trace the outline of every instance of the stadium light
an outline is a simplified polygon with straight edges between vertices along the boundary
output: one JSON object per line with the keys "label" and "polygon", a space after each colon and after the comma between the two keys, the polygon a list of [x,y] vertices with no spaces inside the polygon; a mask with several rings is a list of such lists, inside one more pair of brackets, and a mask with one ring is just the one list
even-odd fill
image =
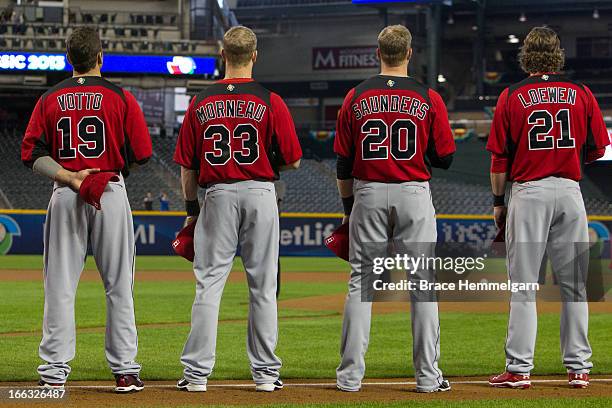
{"label": "stadium light", "polygon": [[446,82],[446,79],[443,74],[439,74],[437,80],[440,83],[442,83]]}
{"label": "stadium light", "polygon": [[592,16],[595,19],[599,19],[600,17],[600,15],[598,9],[594,9]]}
{"label": "stadium light", "polygon": [[526,22],[527,20],[527,18],[524,12],[522,12],[519,18],[519,21],[522,22]]}
{"label": "stadium light", "polygon": [[519,43],[519,39],[513,34],[509,34],[508,37],[507,42],[512,44]]}

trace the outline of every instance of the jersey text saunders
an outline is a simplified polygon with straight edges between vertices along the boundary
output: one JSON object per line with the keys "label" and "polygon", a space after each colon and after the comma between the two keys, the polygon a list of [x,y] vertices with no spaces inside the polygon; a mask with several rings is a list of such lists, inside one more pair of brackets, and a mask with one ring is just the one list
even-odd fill
{"label": "jersey text saunders", "polygon": [[395,112],[406,114],[417,117],[419,120],[423,120],[429,110],[429,105],[416,98],[407,96],[393,95],[376,95],[361,99],[352,105],[352,110],[356,120],[360,120],[364,116],[376,113]]}

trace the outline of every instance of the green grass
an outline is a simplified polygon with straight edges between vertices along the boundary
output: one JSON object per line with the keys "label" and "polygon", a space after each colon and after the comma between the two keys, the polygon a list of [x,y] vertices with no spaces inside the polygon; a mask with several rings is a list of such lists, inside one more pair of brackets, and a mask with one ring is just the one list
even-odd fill
{"label": "green grass", "polygon": [[[282,270],[289,272],[295,271],[297,272],[326,271],[333,272],[348,271],[348,264],[344,261],[338,258],[330,257],[325,258],[309,257],[284,257],[282,260]],[[137,271],[187,271],[192,270],[192,264],[182,258],[175,256],[137,256],[136,261],[136,267]],[[8,255],[6,256],[0,256],[0,269],[29,270],[43,269],[43,260],[42,256],[29,255]],[[85,269],[96,269],[93,257],[88,255]],[[240,258],[236,258],[234,265],[234,270],[244,270]]]}
{"label": "green grass", "polygon": [[[400,408],[404,407],[415,408],[537,408],[564,408],[572,406],[583,408],[598,408],[612,406],[612,398],[604,397],[558,398],[539,398],[535,397],[528,399],[500,399],[478,400],[441,400],[415,401],[411,400],[390,402],[375,402],[325,403],[315,404],[317,403],[297,404],[292,403],[252,405],[261,408],[273,407],[278,408]],[[139,405],[127,405],[112,405],[113,408],[167,408],[168,405]],[[202,403],[172,405],[172,408],[189,408],[202,407]],[[238,405],[206,404],[206,408],[234,408]]]}
{"label": "green grass", "polygon": [[[473,401],[409,401],[387,402],[370,402],[319,404],[282,404],[268,405],[278,408],[343,408],[347,407],[356,408],[398,408],[402,407],[421,408],[488,408],[492,407],[499,408],[540,408],[563,408],[574,405],[583,408],[599,408],[612,405],[612,398],[536,398],[527,400],[513,399],[502,400],[504,399]],[[212,405],[208,407],[222,407]]]}
{"label": "green grass", "polygon": [[[441,317],[441,357],[440,366],[448,376],[487,375],[499,371],[504,366],[503,345],[506,329],[506,317],[499,314],[481,314],[443,313]],[[338,353],[342,318],[336,316],[307,319],[281,319],[279,325],[280,334],[278,352],[284,363],[283,378],[332,378],[339,359]],[[410,323],[408,314],[398,313],[387,315],[374,315],[371,340],[366,360],[368,378],[412,376]],[[176,379],[181,373],[179,356],[189,330],[189,326],[139,327],[139,360],[143,365],[143,377],[151,380]],[[221,323],[218,338],[217,362],[212,379],[249,379],[250,375],[245,349],[246,321]],[[40,334],[2,337],[0,380],[36,380],[37,352]],[[92,380],[108,378],[109,374],[104,357],[104,332],[84,332],[77,335],[77,354],[73,364],[72,380]],[[560,362],[558,332],[559,318],[553,314],[540,315],[535,374],[563,374],[564,370]],[[608,335],[612,319],[608,315],[598,314],[591,318],[591,341],[594,352],[594,374],[609,373],[612,366],[612,338]]]}
{"label": "green grass", "polygon": [[[553,399],[549,398],[517,399],[504,399],[488,400],[466,401],[442,401],[438,400],[424,401],[373,402],[330,403],[322,404],[286,404],[262,405],[259,407],[292,408],[398,408],[402,407],[421,408],[488,408],[492,407],[499,408],[565,408],[569,406],[578,406],[581,408],[600,408],[612,405],[612,398],[595,398],[559,398]],[[191,408],[197,405],[180,405],[173,408]],[[229,406],[217,405],[206,405],[210,408],[220,408]]]}
{"label": "green grass", "polygon": [[[143,365],[143,377],[150,380],[175,379],[181,375],[179,356],[188,333],[191,307],[195,286],[193,282],[167,282],[141,281],[135,283],[135,299],[137,320],[139,325],[139,360]],[[284,378],[334,378],[339,358],[339,346],[342,318],[334,312],[318,312],[280,308],[280,334],[278,352],[284,363],[282,373]],[[506,331],[507,317],[506,313],[441,313],[441,367],[448,376],[487,375],[503,369],[504,362],[503,347]],[[0,286],[0,333],[31,332],[14,336],[0,336],[0,381],[13,380],[31,381],[37,378],[36,367],[40,362],[37,355],[43,308],[42,282],[2,282]],[[104,291],[100,282],[82,282],[78,289],[76,310],[77,326],[81,328],[100,327],[98,330],[77,333],[77,353],[72,365],[71,380],[109,379],[110,375],[104,356]],[[245,348],[247,305],[248,294],[246,284],[233,282],[226,285],[221,308],[217,358],[213,379],[249,379],[250,375]],[[367,356],[367,378],[412,376],[410,322],[408,313],[374,315],[370,347]],[[564,374],[559,351],[559,316],[554,313],[540,315],[534,374]],[[594,374],[612,374],[612,338],[610,334],[612,314],[592,314],[590,320],[590,338],[594,353]],[[293,299],[324,294],[345,294],[346,282],[312,282],[284,282],[281,299]],[[347,264],[330,259],[312,258],[290,259],[284,258],[285,271],[326,270],[345,270]],[[160,270],[177,270],[183,261],[175,257],[139,257],[139,271],[150,265]],[[12,257],[0,257],[0,268],[15,269],[14,265],[34,265],[41,257]],[[146,324],[160,324],[153,328]]]}
{"label": "green grass", "polygon": [[[134,289],[136,313],[139,324],[167,323],[189,323],[191,308],[195,291],[195,282],[156,282],[146,281],[136,283]],[[41,327],[44,296],[42,282],[1,282],[0,287],[0,308],[2,315],[0,322],[0,333],[31,331],[39,331]],[[77,291],[76,310],[77,325],[81,328],[100,327],[105,325],[104,300],[104,290],[101,282],[81,282]],[[247,315],[248,289],[246,283],[229,282],[225,287],[220,316],[221,320],[245,319]],[[280,300],[343,292],[347,284],[340,282],[308,283],[298,282],[283,282]],[[301,310],[282,309],[278,311],[280,317],[331,315],[333,312],[313,312]]]}

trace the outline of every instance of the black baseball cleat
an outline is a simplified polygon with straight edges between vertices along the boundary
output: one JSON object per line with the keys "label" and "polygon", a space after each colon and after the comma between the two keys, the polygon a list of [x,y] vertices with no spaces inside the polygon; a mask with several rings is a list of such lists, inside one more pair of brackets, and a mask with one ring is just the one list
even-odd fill
{"label": "black baseball cleat", "polygon": [[207,390],[207,384],[195,384],[191,383],[187,380],[184,377],[177,382],[177,388],[182,391],[195,392],[206,392]]}
{"label": "black baseball cleat", "polygon": [[39,379],[38,385],[40,388],[51,389],[56,389],[63,390],[65,387],[64,383],[50,383],[45,381],[41,379],[40,381]]}
{"label": "black baseball cleat", "polygon": [[115,375],[116,384],[115,391],[117,393],[127,393],[136,392],[140,391],[144,389],[144,384],[138,375]]}
{"label": "black baseball cleat", "polygon": [[449,381],[445,379],[443,379],[439,386],[437,388],[430,390],[418,390],[417,388],[417,392],[424,393],[445,392],[450,391],[451,389],[451,385]]}
{"label": "black baseball cleat", "polygon": [[271,392],[282,389],[284,385],[283,386],[283,382],[279,379],[277,379],[274,383],[258,384],[256,384],[256,391],[261,392]]}

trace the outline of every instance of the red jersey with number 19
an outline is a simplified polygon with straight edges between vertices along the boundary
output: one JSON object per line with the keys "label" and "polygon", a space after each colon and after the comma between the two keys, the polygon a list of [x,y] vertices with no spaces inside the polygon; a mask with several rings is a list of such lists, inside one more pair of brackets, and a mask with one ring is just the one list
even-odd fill
{"label": "red jersey with number 19", "polygon": [[430,164],[441,158],[452,155],[455,151],[455,145],[445,106],[439,94],[410,77],[402,77],[378,75],[363,82],[347,94],[338,116],[334,150],[338,155],[353,159],[352,176],[362,180],[385,182],[425,181],[431,178]]}
{"label": "red jersey with number 19", "polygon": [[71,171],[78,171],[90,168],[99,168],[103,171],[121,171],[127,176],[129,165],[134,163],[143,164],[152,156],[152,144],[144,116],[134,96],[129,92],[100,77],[94,76],[83,76],[66,79],[49,90],[38,100],[29,122],[22,144],[21,158],[25,165],[31,167],[38,157],[50,156],[64,168]]}
{"label": "red jersey with number 19", "polygon": [[508,173],[511,180],[521,182],[540,179],[551,176],[561,177],[579,181],[581,177],[581,158],[588,162],[601,157],[610,141],[601,112],[593,95],[587,87],[556,74],[550,74],[532,76],[504,90],[498,100],[486,149],[493,153],[491,171],[495,173]]}
{"label": "red jersey with number 19", "polygon": [[292,118],[285,104],[279,96],[269,91],[251,79],[223,79],[194,97],[185,115],[177,143],[174,159],[176,163],[188,169],[199,170],[199,177],[198,181],[201,186],[216,182],[250,180],[275,180],[278,167],[295,162],[301,158],[302,153]]}

